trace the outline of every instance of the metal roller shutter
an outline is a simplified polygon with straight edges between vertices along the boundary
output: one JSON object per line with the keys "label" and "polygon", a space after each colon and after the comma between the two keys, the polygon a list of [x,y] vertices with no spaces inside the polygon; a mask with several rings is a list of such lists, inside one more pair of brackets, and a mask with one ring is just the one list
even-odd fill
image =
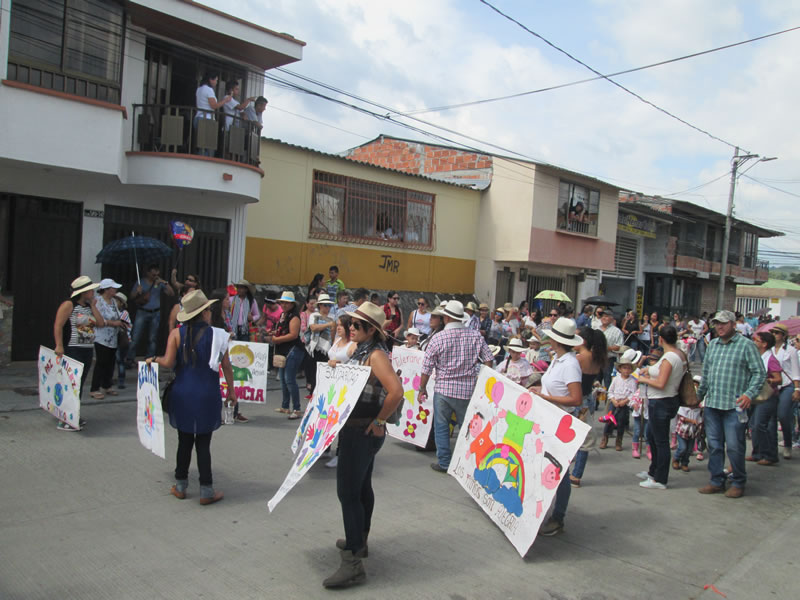
{"label": "metal roller shutter", "polygon": [[604,271],[604,276],[627,278],[635,279],[637,270],[638,240],[633,238],[623,237],[618,236],[616,240],[615,257],[615,270],[610,272]]}

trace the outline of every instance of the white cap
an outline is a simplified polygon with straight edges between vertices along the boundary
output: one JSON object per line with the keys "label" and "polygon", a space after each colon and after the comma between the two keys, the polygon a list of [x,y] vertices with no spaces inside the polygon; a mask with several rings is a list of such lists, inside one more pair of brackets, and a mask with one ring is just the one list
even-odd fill
{"label": "white cap", "polygon": [[98,288],[102,290],[110,288],[118,289],[122,287],[122,285],[116,282],[110,278],[106,278],[101,280],[98,286]]}

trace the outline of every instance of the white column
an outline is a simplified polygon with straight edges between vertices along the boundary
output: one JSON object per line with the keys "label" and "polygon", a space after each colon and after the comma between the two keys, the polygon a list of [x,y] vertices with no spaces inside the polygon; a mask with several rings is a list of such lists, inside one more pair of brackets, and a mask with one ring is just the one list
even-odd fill
{"label": "white column", "polygon": [[234,215],[231,221],[229,250],[228,279],[233,282],[240,280],[244,277],[244,264],[246,233],[247,204],[241,204],[234,209]]}

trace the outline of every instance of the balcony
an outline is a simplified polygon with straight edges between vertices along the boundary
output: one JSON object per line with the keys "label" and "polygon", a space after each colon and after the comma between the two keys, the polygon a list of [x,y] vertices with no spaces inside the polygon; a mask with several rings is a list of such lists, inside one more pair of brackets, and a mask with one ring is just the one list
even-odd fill
{"label": "balcony", "polygon": [[227,116],[217,112],[202,110],[189,106],[158,104],[134,104],[131,150],[127,152],[128,164],[126,184],[155,185],[212,191],[240,196],[248,202],[258,201],[260,194],[260,182],[263,172],[259,166],[260,128],[257,124],[238,117]]}

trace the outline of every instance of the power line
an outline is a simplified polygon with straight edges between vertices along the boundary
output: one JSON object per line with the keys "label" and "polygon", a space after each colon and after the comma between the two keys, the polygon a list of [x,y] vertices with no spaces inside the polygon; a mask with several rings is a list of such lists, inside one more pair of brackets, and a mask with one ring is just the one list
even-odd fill
{"label": "power line", "polygon": [[[692,124],[650,101],[608,77],[572,55],[529,28],[519,21],[498,9],[486,0],[477,0],[503,17],[519,26],[521,28],[535,37],[541,40],[551,47],[592,72],[600,78],[604,79],[615,86],[655,109],[693,129],[698,132],[703,134],[732,148],[740,148],[744,150],[740,145],[729,142],[699,127]],[[750,154],[750,151],[745,150],[745,153]]]}
{"label": "power line", "polygon": [[440,112],[453,109],[502,101],[570,87],[601,79],[606,79],[620,75],[628,74],[693,58],[751,43],[800,29],[800,27],[791,28],[742,41],[657,62],[642,66],[557,85],[507,95],[435,107],[430,107],[418,109],[401,113],[396,113],[404,116],[420,114],[431,112]]}
{"label": "power line", "polygon": [[750,176],[742,174],[742,176],[761,185],[766,187],[783,193],[795,197],[800,198],[800,194],[797,194],[771,185]]}

